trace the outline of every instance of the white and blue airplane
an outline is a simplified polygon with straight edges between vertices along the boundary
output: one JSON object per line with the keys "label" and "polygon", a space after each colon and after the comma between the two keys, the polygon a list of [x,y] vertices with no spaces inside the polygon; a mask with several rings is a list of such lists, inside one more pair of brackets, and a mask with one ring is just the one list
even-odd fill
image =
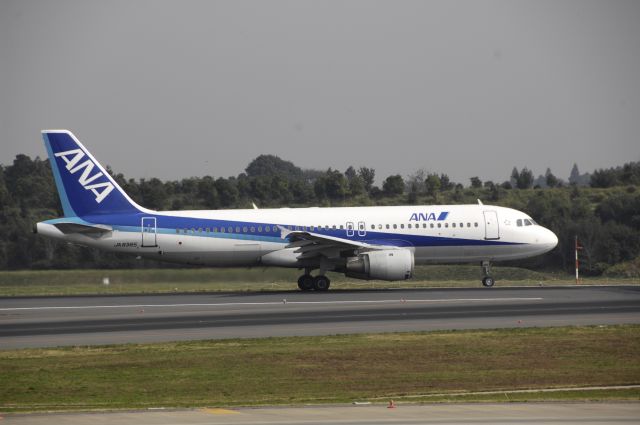
{"label": "white and blue airplane", "polygon": [[542,254],[554,248],[559,240],[553,232],[537,224],[525,213],[509,208],[485,205],[443,205],[367,207],[247,209],[199,211],[153,211],[140,206],[131,199],[69,130],[44,130],[42,134],[65,216],[37,223],[35,230],[38,234],[76,244],[158,260],[215,267],[246,266],[277,266],[305,270],[298,280],[300,290],[327,291],[330,285],[326,271],[340,272],[351,278],[394,281],[412,278],[415,264],[477,262],[481,264],[484,274],[483,285],[489,287],[495,283],[489,272],[493,261],[519,259]]}

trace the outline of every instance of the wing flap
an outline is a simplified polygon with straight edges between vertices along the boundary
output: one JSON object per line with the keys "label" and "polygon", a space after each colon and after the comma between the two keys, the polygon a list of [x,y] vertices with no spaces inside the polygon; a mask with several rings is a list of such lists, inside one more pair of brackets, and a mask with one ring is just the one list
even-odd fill
{"label": "wing flap", "polygon": [[388,246],[369,244],[365,242],[325,235],[307,231],[295,230],[290,230],[284,227],[280,227],[282,237],[289,240],[288,248],[297,248],[295,251],[299,260],[306,259],[310,259],[323,256],[330,258],[340,254],[342,251],[356,251],[354,250],[369,251],[383,249],[388,249]]}

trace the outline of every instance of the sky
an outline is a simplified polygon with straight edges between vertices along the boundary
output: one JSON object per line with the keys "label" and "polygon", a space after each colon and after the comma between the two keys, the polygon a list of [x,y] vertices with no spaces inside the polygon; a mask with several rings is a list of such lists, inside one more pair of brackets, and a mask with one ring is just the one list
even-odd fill
{"label": "sky", "polygon": [[345,170],[349,165],[374,167],[378,180],[392,174],[410,175],[420,169],[447,174],[455,181],[468,184],[471,176],[499,182],[507,180],[514,166],[543,174],[548,166],[558,176],[566,179],[574,162],[584,172],[640,160],[640,1],[539,0],[533,1],[303,1],[184,1],[0,0],[0,164],[11,164],[16,154],[45,157],[40,129],[70,128],[100,162],[129,177],[172,179],[209,175],[216,177],[237,175],[259,154],[275,154],[304,168]]}

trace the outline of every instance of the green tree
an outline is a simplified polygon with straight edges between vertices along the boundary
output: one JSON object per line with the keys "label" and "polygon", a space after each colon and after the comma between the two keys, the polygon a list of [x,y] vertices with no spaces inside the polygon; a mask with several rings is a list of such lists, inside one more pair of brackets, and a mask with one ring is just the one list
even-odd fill
{"label": "green tree", "polygon": [[550,168],[547,168],[545,175],[545,181],[547,186],[551,188],[557,187],[559,184],[559,182],[556,176],[551,172]]}
{"label": "green tree", "polygon": [[440,189],[441,191],[445,191],[452,190],[455,186],[456,185],[452,182],[447,174],[442,173],[440,176],[441,186],[440,184]]}
{"label": "green tree", "polygon": [[533,181],[533,175],[532,171],[525,167],[526,168],[523,168],[519,174],[517,181],[517,188],[520,189],[527,189],[532,187]]}
{"label": "green tree", "polygon": [[271,176],[278,175],[288,180],[291,179],[298,179],[302,178],[303,174],[302,170],[289,161],[283,160],[277,156],[273,155],[260,155],[252,161],[250,163],[245,170],[248,177]]}
{"label": "green tree", "polygon": [[345,172],[345,176],[347,180],[348,184],[349,191],[352,196],[357,196],[365,193],[365,183],[352,166],[350,166]]}
{"label": "green tree", "polygon": [[436,197],[437,194],[441,187],[441,178],[435,173],[428,173],[425,182],[425,189],[428,196]]}
{"label": "green tree", "polygon": [[386,195],[389,196],[401,195],[404,191],[405,185],[404,181],[400,175],[393,175],[388,177],[385,180],[383,184],[383,190]]}
{"label": "green tree", "polygon": [[220,201],[220,206],[224,208],[228,208],[234,206],[237,202],[239,193],[235,184],[230,179],[218,178],[215,182],[215,187],[217,191]]}
{"label": "green tree", "polygon": [[480,178],[476,176],[477,177],[471,177],[470,179],[472,189],[473,188],[482,188],[482,182]]}
{"label": "green tree", "polygon": [[165,204],[167,196],[164,185],[158,178],[153,178],[149,180],[141,179],[139,184],[141,197],[142,199],[141,204],[148,208],[156,210],[161,210],[165,209]]}
{"label": "green tree", "polygon": [[375,170],[372,168],[364,167],[360,167],[358,171],[358,176],[363,180],[365,190],[369,193],[372,189],[375,178]]}
{"label": "green tree", "polygon": [[212,176],[205,176],[197,183],[198,196],[202,201],[202,203],[206,208],[211,209],[215,209],[219,208],[219,201],[218,192],[216,186],[215,181]]}
{"label": "green tree", "polygon": [[511,173],[510,179],[509,181],[512,187],[518,187],[518,182],[520,179],[520,174],[517,168],[517,167],[514,166]]}

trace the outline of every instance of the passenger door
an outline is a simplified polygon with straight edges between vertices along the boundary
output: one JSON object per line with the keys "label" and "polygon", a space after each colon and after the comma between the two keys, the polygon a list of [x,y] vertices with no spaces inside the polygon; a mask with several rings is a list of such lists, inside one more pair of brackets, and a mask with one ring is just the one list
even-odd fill
{"label": "passenger door", "polygon": [[485,240],[495,240],[500,239],[498,218],[496,211],[484,211],[485,233]]}
{"label": "passenger door", "polygon": [[156,217],[143,217],[141,225],[142,237],[142,247],[157,247],[157,238]]}

